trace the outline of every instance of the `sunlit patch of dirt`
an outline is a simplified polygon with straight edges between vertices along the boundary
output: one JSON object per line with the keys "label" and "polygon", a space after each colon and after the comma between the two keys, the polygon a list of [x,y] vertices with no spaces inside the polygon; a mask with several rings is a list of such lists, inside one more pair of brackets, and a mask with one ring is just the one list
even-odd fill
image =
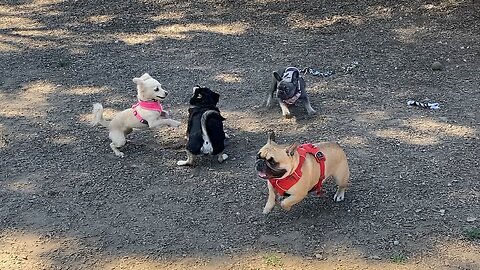
{"label": "sunlit patch of dirt", "polygon": [[6,134],[5,130],[6,130],[5,126],[1,123],[0,124],[0,149],[6,147],[7,145],[6,137],[5,136]]}
{"label": "sunlit patch of dirt", "polygon": [[215,80],[220,82],[231,83],[239,83],[243,81],[243,78],[237,74],[233,73],[225,73],[215,76]]}
{"label": "sunlit patch of dirt", "polygon": [[422,27],[416,26],[408,26],[410,27],[398,28],[393,30],[393,34],[396,36],[397,40],[398,40],[404,43],[410,44],[416,42],[418,38],[422,36],[426,33],[426,29]]}
{"label": "sunlit patch of dirt", "polygon": [[380,19],[390,19],[393,15],[393,9],[390,7],[380,6],[377,6],[369,8],[370,17]]}
{"label": "sunlit patch of dirt", "polygon": [[3,230],[0,235],[0,269],[18,270],[29,269],[52,269],[55,263],[51,261],[46,254],[62,247],[62,241],[47,241],[40,236],[34,233],[24,232],[11,232]]}
{"label": "sunlit patch of dirt", "polygon": [[288,17],[288,21],[292,26],[293,28],[302,29],[309,29],[322,28],[332,26],[341,23],[343,23],[355,25],[359,25],[363,23],[363,19],[359,16],[345,15],[334,15],[334,16],[322,19],[312,18],[307,17],[303,14],[295,13],[291,13]]}
{"label": "sunlit patch of dirt", "polygon": [[376,136],[387,139],[392,139],[404,143],[416,145],[438,145],[441,141],[437,136],[429,134],[419,133],[409,130],[398,128],[389,128],[373,132]]}
{"label": "sunlit patch of dirt", "polygon": [[[115,259],[108,259],[97,264],[97,269],[131,269],[135,270],[146,269],[168,269],[172,270],[183,269],[242,269],[249,270],[260,269],[264,270],[271,269],[293,269],[306,270],[323,269],[328,270],[333,269],[337,270],[358,269],[381,270],[389,269],[394,270],[441,269],[446,266],[453,265],[461,268],[468,267],[464,269],[475,269],[480,265],[478,251],[471,247],[463,245],[458,249],[454,247],[453,249],[441,249],[443,259],[438,259],[437,255],[411,258],[407,257],[403,257],[402,261],[397,261],[391,258],[366,257],[356,250],[346,250],[340,251],[341,254],[334,255],[322,254],[314,254],[310,257],[306,257],[296,256],[278,252],[262,252],[254,254],[236,254],[226,257],[182,257],[177,259],[153,260],[147,257],[133,256]],[[444,255],[442,251],[446,251]]]}
{"label": "sunlit patch of dirt", "polygon": [[64,145],[72,143],[76,141],[77,139],[76,137],[70,136],[59,136],[51,139],[52,142],[60,145]]}
{"label": "sunlit patch of dirt", "polygon": [[186,15],[186,13],[184,12],[178,12],[168,11],[150,18],[154,21],[173,20],[178,20],[183,19]]}
{"label": "sunlit patch of dirt", "polygon": [[0,115],[6,117],[25,116],[30,118],[39,117],[44,117],[46,114],[45,107],[50,105],[46,98],[56,90],[56,86],[51,83],[43,81],[37,81],[25,85],[17,95],[9,95],[0,93],[0,105],[2,108]]}
{"label": "sunlit patch of dirt", "polygon": [[69,93],[76,95],[90,95],[108,91],[109,90],[104,87],[100,87],[86,86],[77,86],[79,87],[75,87],[68,90]]}
{"label": "sunlit patch of dirt", "polygon": [[340,140],[340,143],[343,145],[347,145],[351,147],[358,148],[364,147],[368,146],[368,142],[365,138],[357,136],[348,136]]}
{"label": "sunlit patch of dirt", "polygon": [[87,21],[91,23],[98,24],[106,23],[110,21],[115,17],[111,15],[94,15],[96,16],[91,16],[87,18]]}
{"label": "sunlit patch of dirt", "polygon": [[185,39],[189,39],[193,36],[190,34],[197,32],[203,32],[214,33],[224,35],[239,35],[245,33],[248,28],[248,24],[235,22],[236,23],[212,24],[193,23],[187,24],[175,24],[163,26],[160,26],[150,32],[142,34],[135,34],[125,33],[117,35],[116,38],[121,40],[126,43],[131,45],[150,42],[160,38],[166,38],[182,40]]}
{"label": "sunlit patch of dirt", "polygon": [[0,21],[0,29],[14,29],[19,30],[23,29],[23,30],[35,28],[44,27],[44,25],[32,19],[26,17],[16,16],[15,15],[17,14],[13,14],[10,16],[2,16],[2,17]]}
{"label": "sunlit patch of dirt", "polygon": [[418,119],[406,120],[404,121],[404,125],[421,132],[438,134],[442,136],[447,136],[469,138],[478,137],[477,131],[473,128],[460,125],[456,124],[444,123],[436,120],[430,119],[426,119],[416,118]]}
{"label": "sunlit patch of dirt", "polygon": [[355,120],[359,122],[374,123],[378,123],[382,121],[386,120],[390,118],[389,113],[385,111],[375,110],[372,110],[360,113],[356,116],[355,115]]}

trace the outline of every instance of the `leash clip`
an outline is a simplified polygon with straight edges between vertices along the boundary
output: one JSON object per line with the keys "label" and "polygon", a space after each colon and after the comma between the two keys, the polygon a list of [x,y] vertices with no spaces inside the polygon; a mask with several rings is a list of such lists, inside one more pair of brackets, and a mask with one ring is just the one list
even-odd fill
{"label": "leash clip", "polygon": [[321,151],[317,151],[319,152],[315,153],[315,158],[318,160],[324,159],[324,156],[322,152]]}

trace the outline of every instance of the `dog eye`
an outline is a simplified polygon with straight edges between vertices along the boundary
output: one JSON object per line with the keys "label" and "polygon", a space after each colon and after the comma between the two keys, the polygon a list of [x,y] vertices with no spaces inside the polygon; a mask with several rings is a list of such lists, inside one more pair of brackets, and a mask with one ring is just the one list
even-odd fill
{"label": "dog eye", "polygon": [[158,92],[159,90],[158,86],[157,88],[154,89],[155,92]]}

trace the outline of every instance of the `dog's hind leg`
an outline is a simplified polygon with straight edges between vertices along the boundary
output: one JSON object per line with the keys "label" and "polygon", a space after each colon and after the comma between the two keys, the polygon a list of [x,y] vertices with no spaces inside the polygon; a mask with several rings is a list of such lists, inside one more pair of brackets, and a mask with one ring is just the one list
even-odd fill
{"label": "dog's hind leg", "polygon": [[291,195],[283,200],[282,199],[281,206],[285,211],[289,211],[293,205],[297,204],[299,202],[306,197],[307,193],[298,193],[300,194]]}
{"label": "dog's hind leg", "polygon": [[194,157],[194,156],[190,151],[186,150],[187,154],[187,160],[183,160],[177,161],[177,165],[182,166],[189,165],[193,165]]}
{"label": "dog's hind leg", "polygon": [[307,98],[304,103],[304,106],[307,111],[308,114],[311,115],[316,113],[316,112],[312,107],[308,97]]}
{"label": "dog's hind leg", "polygon": [[339,202],[344,200],[344,197],[345,191],[348,185],[349,177],[350,173],[349,172],[348,165],[345,166],[348,166],[344,169],[342,171],[341,169],[339,174],[334,175],[334,177],[338,186],[337,192],[334,196],[334,201]]}
{"label": "dog's hind leg", "polygon": [[218,154],[217,159],[219,163],[221,163],[227,159],[228,159],[228,155],[222,152],[223,153]]}
{"label": "dog's hind leg", "polygon": [[110,144],[111,149],[114,151],[115,155],[122,158],[124,157],[124,153],[119,150],[118,149],[118,148],[123,147],[126,143],[127,141],[123,132],[119,131],[110,131],[110,132],[109,136],[112,141]]}

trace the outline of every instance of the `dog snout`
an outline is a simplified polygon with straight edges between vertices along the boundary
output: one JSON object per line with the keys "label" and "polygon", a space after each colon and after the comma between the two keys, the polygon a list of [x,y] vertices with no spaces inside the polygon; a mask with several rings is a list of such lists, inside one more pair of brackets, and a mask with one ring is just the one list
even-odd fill
{"label": "dog snout", "polygon": [[164,97],[167,97],[168,96],[168,92],[164,90]]}
{"label": "dog snout", "polygon": [[277,98],[283,99],[287,99],[288,97],[288,96],[285,91],[279,90],[277,92]]}
{"label": "dog snout", "polygon": [[257,159],[255,165],[255,169],[260,172],[265,172],[266,168],[266,161],[262,159]]}

